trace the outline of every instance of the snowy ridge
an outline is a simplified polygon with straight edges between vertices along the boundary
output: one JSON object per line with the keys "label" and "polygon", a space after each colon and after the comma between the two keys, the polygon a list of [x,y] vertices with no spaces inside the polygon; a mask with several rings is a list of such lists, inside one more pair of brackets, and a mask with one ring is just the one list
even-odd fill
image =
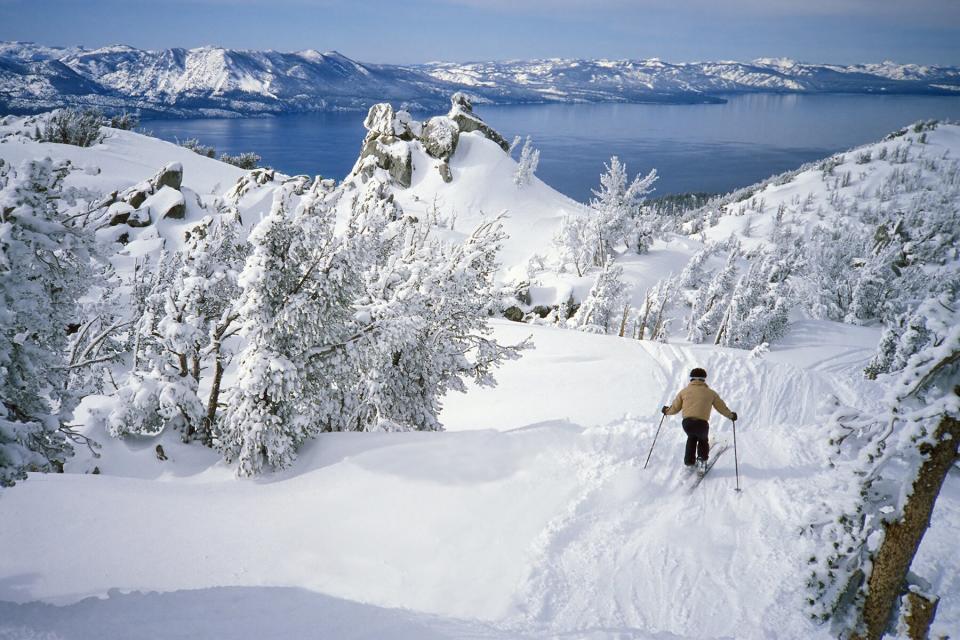
{"label": "snowy ridge", "polygon": [[208,47],[149,51],[121,45],[93,49],[45,47],[31,43],[0,42],[0,112],[37,112],[64,105],[96,105],[110,109],[135,109],[168,116],[249,115],[339,109],[362,109],[385,99],[417,108],[433,108],[444,105],[447,95],[459,89],[469,92],[475,100],[497,104],[555,102],[722,102],[721,94],[744,92],[808,92],[949,94],[960,81],[960,71],[955,67],[885,63],[847,66],[803,63],[782,59],[761,59],[750,62],[671,63],[659,60],[555,59],[466,63],[434,62],[418,65],[361,64],[337,52],[302,51],[289,53]]}

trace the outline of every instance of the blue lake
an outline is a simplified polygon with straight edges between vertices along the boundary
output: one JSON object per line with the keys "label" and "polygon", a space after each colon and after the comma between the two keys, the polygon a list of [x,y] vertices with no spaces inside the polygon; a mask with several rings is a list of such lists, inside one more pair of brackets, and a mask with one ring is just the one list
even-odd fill
{"label": "blue lake", "polygon": [[[619,155],[633,174],[656,168],[661,176],[655,195],[689,192],[726,192],[844,149],[875,140],[896,129],[921,119],[960,119],[960,97],[835,95],[747,95],[731,97],[725,105],[584,104],[477,107],[477,113],[509,139],[516,135],[530,135],[541,154],[538,177],[577,200],[586,201],[610,155]],[[254,151],[262,156],[263,163],[290,174],[317,174],[342,179],[353,166],[365,132],[362,126],[363,112],[336,112],[244,119],[145,120],[143,128],[161,138],[173,141],[195,138],[223,153]],[[413,114],[420,119],[432,114]]]}

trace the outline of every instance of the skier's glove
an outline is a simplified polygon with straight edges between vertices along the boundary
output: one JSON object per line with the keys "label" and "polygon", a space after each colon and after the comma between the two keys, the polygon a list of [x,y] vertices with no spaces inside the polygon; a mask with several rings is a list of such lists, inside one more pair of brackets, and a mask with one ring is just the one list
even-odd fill
{"label": "skier's glove", "polygon": [[733,421],[737,421],[738,417],[737,413],[736,412],[732,412],[731,420]]}
{"label": "skier's glove", "polygon": [[669,407],[665,405],[665,406],[662,407],[661,412],[665,415],[666,415],[669,409]]}

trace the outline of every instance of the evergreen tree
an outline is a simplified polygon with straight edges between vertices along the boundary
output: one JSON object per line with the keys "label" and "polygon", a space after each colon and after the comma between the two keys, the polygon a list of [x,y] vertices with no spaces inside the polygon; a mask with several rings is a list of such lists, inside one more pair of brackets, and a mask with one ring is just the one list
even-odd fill
{"label": "evergreen tree", "polygon": [[578,277],[582,277],[593,261],[593,254],[597,245],[596,224],[583,215],[567,214],[562,220],[558,231],[554,239],[554,243],[558,251],[558,260],[561,272],[565,271],[568,265],[572,265]]}
{"label": "evergreen tree", "polygon": [[734,280],[737,269],[738,250],[735,246],[729,252],[726,263],[714,276],[706,288],[702,288],[695,299],[687,324],[689,340],[699,343],[714,335],[720,326],[727,309],[734,286]]}
{"label": "evergreen tree", "polygon": [[600,178],[600,188],[593,191],[594,197],[589,204],[593,210],[593,220],[596,230],[596,246],[592,256],[594,265],[601,266],[609,256],[616,255],[615,246],[621,242],[638,253],[645,251],[649,245],[649,230],[640,228],[642,223],[638,220],[639,206],[653,189],[653,184],[658,178],[655,169],[643,177],[637,175],[632,182],[628,181],[627,169],[617,156],[613,156]]}
{"label": "evergreen tree", "polygon": [[724,346],[751,349],[761,344],[771,342],[783,336],[787,327],[789,304],[785,283],[785,274],[776,260],[767,255],[753,262],[747,274],[740,278],[734,290],[722,322],[717,332],[715,343]]}
{"label": "evergreen tree", "polygon": [[492,384],[492,369],[504,360],[517,357],[521,345],[507,348],[490,339],[487,322],[497,303],[496,255],[504,236],[498,220],[481,225],[462,245],[449,246],[431,238],[429,225],[403,213],[384,184],[373,178],[357,193],[343,232],[335,233],[334,197],[307,196],[292,215],[281,193],[275,200],[272,212],[251,233],[252,252],[241,276],[240,318],[246,340],[224,418],[217,426],[216,442],[228,460],[239,461],[238,473],[251,476],[268,467],[283,468],[291,464],[301,443],[321,431],[438,429],[439,399],[449,390],[464,390],[462,378],[469,377],[481,385]]}
{"label": "evergreen tree", "polygon": [[526,184],[530,184],[538,167],[540,152],[532,146],[532,138],[528,135],[521,150],[517,166],[515,170],[513,179],[516,186],[521,187]]}
{"label": "evergreen tree", "polygon": [[6,165],[0,168],[0,486],[10,486],[28,472],[57,469],[71,453],[68,423],[78,399],[67,388],[69,365],[66,356],[69,326],[78,322],[78,299],[86,290],[91,274],[91,238],[83,229],[66,226],[59,206],[62,180],[69,170],[66,166],[56,166],[49,160],[32,161],[15,170]]}
{"label": "evergreen tree", "polygon": [[[181,430],[186,441],[197,435],[208,445],[211,441],[224,368],[224,344],[237,330],[238,315],[233,305],[239,294],[238,273],[247,252],[247,244],[239,239],[239,217],[235,209],[224,209],[217,217],[209,216],[188,230],[185,246],[172,257],[161,259],[149,290],[145,293],[142,312],[136,326],[137,345],[134,356],[134,369],[119,390],[119,401],[108,418],[108,429],[115,436],[130,434],[155,435],[168,426]],[[205,404],[198,395],[202,371],[212,372],[209,396]]]}
{"label": "evergreen tree", "polygon": [[638,325],[635,330],[636,338],[641,339],[647,338],[666,343],[670,321],[666,316],[666,312],[677,293],[677,285],[674,278],[667,278],[659,281],[646,293],[644,302],[640,310]]}
{"label": "evergreen tree", "polygon": [[581,330],[598,333],[608,333],[612,331],[618,326],[626,298],[626,290],[622,280],[623,268],[611,261],[607,261],[604,265],[588,295],[581,305],[576,314],[569,322],[572,326]]}
{"label": "evergreen tree", "polygon": [[[337,251],[345,241],[334,236],[335,212],[322,197],[306,197],[293,213],[289,209],[289,189],[285,186],[276,192],[271,211],[250,234],[251,253],[238,280],[242,291],[237,311],[247,345],[240,354],[236,381],[228,393],[226,414],[215,427],[215,443],[229,461],[237,460],[240,475],[256,475],[267,465],[277,469],[289,466],[295,458],[297,449],[308,438],[324,430],[335,430],[340,416],[356,410],[351,397],[351,380],[339,371],[345,359],[341,348],[350,340],[352,312],[349,306],[359,291],[356,262],[352,265],[348,251]],[[319,358],[309,352],[323,345],[331,348],[327,358]]]}

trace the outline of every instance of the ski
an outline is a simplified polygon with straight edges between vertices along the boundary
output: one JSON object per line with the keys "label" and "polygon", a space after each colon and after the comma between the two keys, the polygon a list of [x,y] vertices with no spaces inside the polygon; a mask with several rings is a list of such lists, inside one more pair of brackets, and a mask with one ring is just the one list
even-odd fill
{"label": "ski", "polygon": [[702,475],[698,475],[694,482],[688,491],[692,493],[699,485],[716,463],[719,458],[731,447],[727,444],[723,444],[718,446],[714,452]]}

